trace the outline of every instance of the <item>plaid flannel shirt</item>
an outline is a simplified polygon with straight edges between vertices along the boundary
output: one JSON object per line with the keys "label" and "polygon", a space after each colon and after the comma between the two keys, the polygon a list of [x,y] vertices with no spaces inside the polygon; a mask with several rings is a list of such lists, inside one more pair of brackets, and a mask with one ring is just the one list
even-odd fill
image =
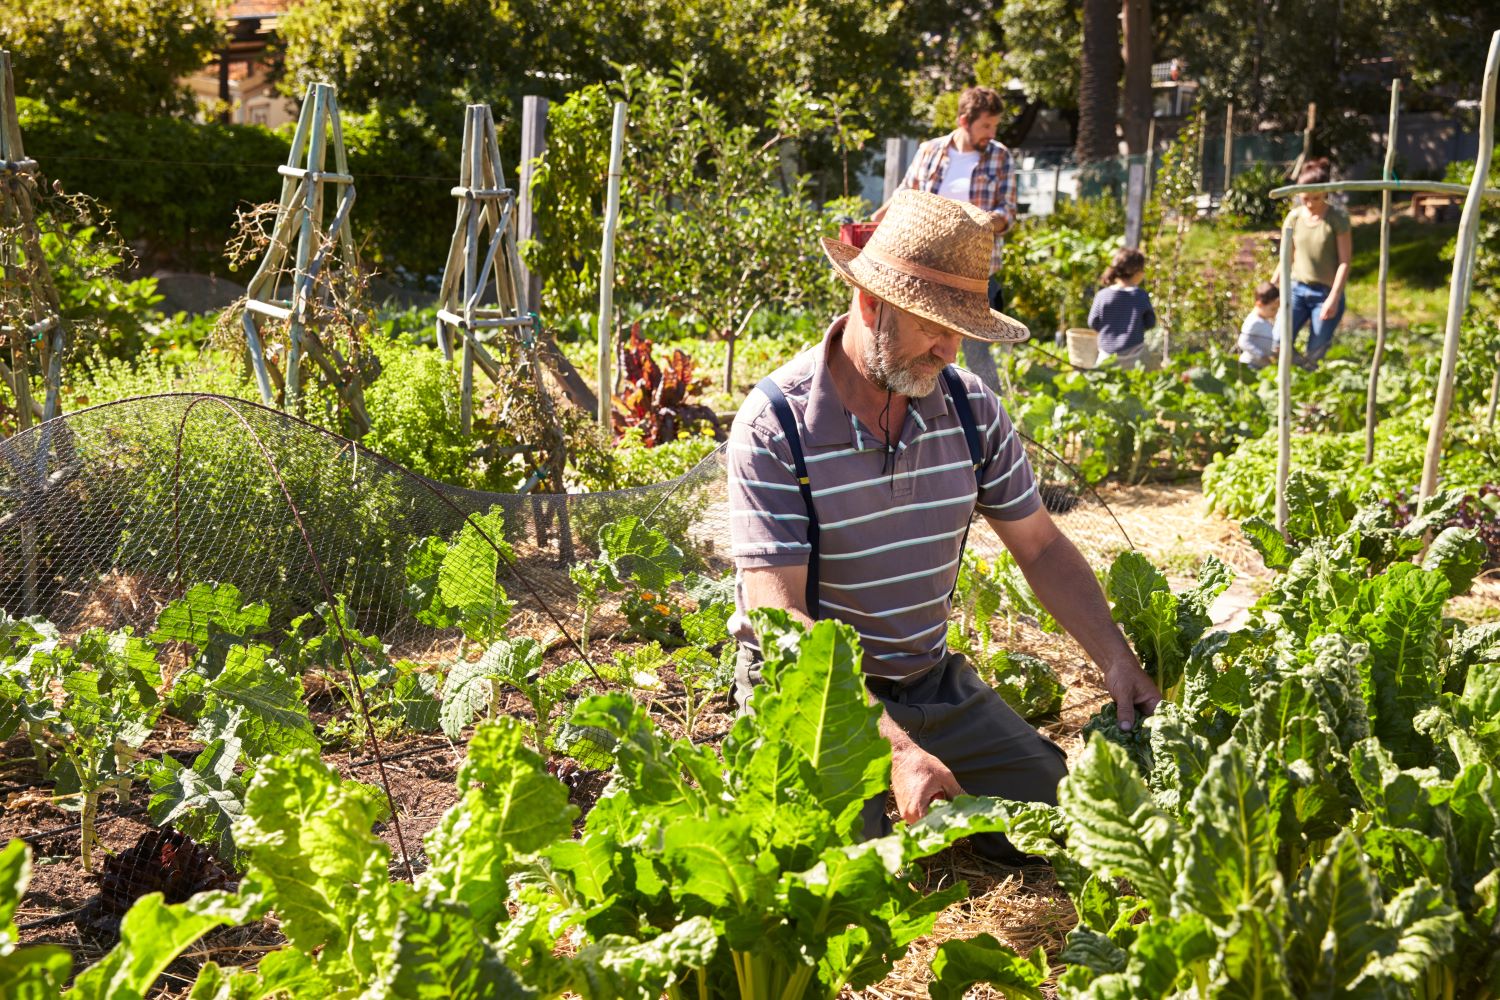
{"label": "plaid flannel shirt", "polygon": [[[1017,195],[1013,160],[1008,147],[992,139],[981,152],[970,182],[969,200],[975,206],[987,212],[1004,211],[1009,225],[1013,225],[1017,215]],[[957,131],[922,143],[902,182],[903,187],[939,193]],[[991,262],[991,273],[997,273],[1001,269],[1004,235],[996,234]]]}

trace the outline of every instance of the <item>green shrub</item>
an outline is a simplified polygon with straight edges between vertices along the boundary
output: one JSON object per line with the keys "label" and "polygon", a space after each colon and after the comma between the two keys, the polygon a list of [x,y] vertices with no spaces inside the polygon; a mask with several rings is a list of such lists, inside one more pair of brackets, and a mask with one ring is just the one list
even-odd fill
{"label": "green shrub", "polygon": [[1283,172],[1269,163],[1256,163],[1234,178],[1222,204],[1223,212],[1236,224],[1246,227],[1263,228],[1277,225],[1284,214],[1285,205],[1270,198],[1269,191],[1285,183]]}
{"label": "green shrub", "polygon": [[[122,237],[139,251],[146,265],[229,275],[223,249],[233,233],[237,209],[278,199],[282,183],[275,167],[286,162],[291,137],[288,128],[274,132],[258,126],[192,122],[183,119],[104,112],[87,113],[73,105],[52,106],[24,98],[17,103],[28,152],[64,189],[89,194],[108,210]],[[342,116],[344,135],[358,194],[351,221],[364,258],[390,275],[434,276],[441,271],[449,239],[455,203],[448,190],[457,180],[464,108],[457,103],[430,108]]]}
{"label": "green shrub", "polygon": [[[437,349],[376,340],[372,343],[381,364],[381,376],[364,392],[372,427],[361,443],[414,472],[440,482],[493,491],[514,491],[524,477],[524,472],[506,463],[487,463],[474,457],[475,448],[483,442],[483,423],[476,421],[476,437],[466,438],[460,430],[459,367],[446,361]],[[476,392],[476,408],[483,402],[482,395]]]}

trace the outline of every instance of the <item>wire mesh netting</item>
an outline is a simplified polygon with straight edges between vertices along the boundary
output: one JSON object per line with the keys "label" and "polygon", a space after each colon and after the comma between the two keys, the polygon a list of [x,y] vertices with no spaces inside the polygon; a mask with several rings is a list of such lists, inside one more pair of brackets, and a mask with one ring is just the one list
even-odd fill
{"label": "wire mesh netting", "polygon": [[[332,690],[358,672],[362,691],[368,666],[360,645],[369,636],[387,655],[429,672],[431,695],[443,700],[460,668],[486,651],[457,625],[431,616],[426,564],[435,538],[451,546],[472,531],[495,556],[474,564],[493,578],[448,580],[444,593],[454,601],[498,582],[513,603],[504,634],[536,640],[543,674],[587,660],[578,643],[589,614],[596,639],[589,648],[596,662],[627,645],[623,594],[605,594],[598,606],[583,607],[569,569],[598,556],[601,530],[632,515],[668,538],[684,552],[684,566],[712,579],[727,572],[728,508],[723,449],[677,479],[640,489],[577,495],[512,495],[462,489],[425,479],[346,439],[257,403],[207,394],[170,394],[127,399],[62,416],[0,443],[0,607],[13,618],[36,616],[54,624],[63,643],[75,643],[95,629],[153,635],[164,609],[201,584],[233,585],[242,603],[264,602],[257,638],[289,667],[300,662],[282,639],[315,642],[320,629],[328,647],[323,670],[305,675],[307,704],[322,732],[323,758],[348,776],[385,784],[394,813],[392,846],[420,865],[421,836],[455,799],[453,777],[463,749],[432,726],[382,737],[362,728],[351,697],[341,703]],[[105,949],[127,901],[148,891],[191,892],[232,879],[233,844],[158,828],[137,795],[101,799],[98,825],[106,865],[96,876],[80,869],[78,822],[51,812],[33,828],[9,826],[59,863],[39,868],[23,914],[28,936],[65,943],[86,956]],[[1060,457],[1029,445],[1046,507],[1093,561],[1130,546],[1109,510]],[[190,764],[208,741],[200,731],[163,717],[139,755]],[[605,760],[589,756],[586,737],[558,773],[576,791]],[[194,670],[177,641],[155,632],[167,681]],[[516,694],[495,703],[505,712],[525,718],[532,705]],[[240,766],[233,757],[204,765],[227,783]],[[327,738],[338,715],[351,720],[341,741]],[[723,699],[724,725],[733,708]]]}
{"label": "wire mesh netting", "polygon": [[[12,614],[42,615],[68,634],[95,627],[150,626],[160,608],[194,582],[231,583],[246,597],[269,604],[273,629],[337,595],[345,599],[353,626],[404,649],[419,649],[454,637],[417,619],[409,593],[408,559],[414,545],[428,537],[452,538],[474,516],[499,510],[513,557],[501,560],[501,582],[518,605],[517,628],[546,627],[571,635],[579,625],[576,588],[566,573],[569,565],[595,555],[599,528],[632,514],[679,543],[699,567],[727,570],[728,519],[723,460],[717,452],[681,478],[642,488],[599,493],[526,495],[491,493],[450,486],[421,477],[346,439],[254,402],[199,393],[132,398],[72,413],[0,443],[0,607]],[[1102,552],[1130,544],[1108,509],[1059,456],[1028,442],[1049,509],[1074,541]]]}

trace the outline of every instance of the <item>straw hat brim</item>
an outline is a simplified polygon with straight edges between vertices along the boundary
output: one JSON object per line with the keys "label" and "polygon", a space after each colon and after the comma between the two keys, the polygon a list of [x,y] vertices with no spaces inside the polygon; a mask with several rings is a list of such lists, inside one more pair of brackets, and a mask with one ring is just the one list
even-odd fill
{"label": "straw hat brim", "polygon": [[826,237],[821,240],[824,251],[838,274],[845,282],[860,288],[902,310],[911,313],[970,339],[990,343],[1014,343],[1027,340],[1031,334],[1025,324],[989,307],[987,295],[983,292],[961,290],[905,274],[886,267],[862,254],[861,249],[836,239]]}

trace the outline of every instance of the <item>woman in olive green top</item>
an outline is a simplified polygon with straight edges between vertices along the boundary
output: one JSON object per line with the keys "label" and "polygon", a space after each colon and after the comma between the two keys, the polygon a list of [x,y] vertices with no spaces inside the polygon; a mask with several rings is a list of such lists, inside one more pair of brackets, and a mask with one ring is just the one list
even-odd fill
{"label": "woman in olive green top", "polygon": [[[1293,212],[1292,265],[1293,289],[1290,301],[1292,345],[1305,324],[1310,327],[1306,353],[1302,355],[1299,363],[1310,369],[1316,367],[1327,352],[1344,311],[1344,294],[1352,251],[1352,239],[1348,214],[1342,207],[1329,203],[1324,193],[1305,193],[1300,196],[1302,204]],[[1298,184],[1317,184],[1329,182],[1329,160],[1321,158],[1307,163],[1299,174]],[[1271,280],[1279,281],[1279,271]]]}

